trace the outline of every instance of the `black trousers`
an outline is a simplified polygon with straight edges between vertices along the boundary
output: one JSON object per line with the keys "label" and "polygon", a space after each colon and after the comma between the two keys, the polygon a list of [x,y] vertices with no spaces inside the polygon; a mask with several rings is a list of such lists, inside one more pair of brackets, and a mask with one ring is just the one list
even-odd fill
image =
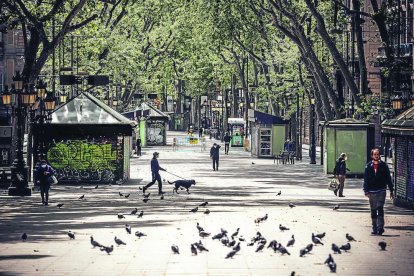
{"label": "black trousers", "polygon": [[218,170],[219,166],[219,159],[218,157],[214,157],[212,158],[213,162],[213,170]]}
{"label": "black trousers", "polygon": [[146,191],[149,187],[150,187],[156,182],[158,182],[158,189],[159,193],[162,193],[162,184],[161,177],[159,173],[152,173],[152,181],[146,185],[144,187]]}
{"label": "black trousers", "polygon": [[229,142],[225,142],[225,154],[228,154],[229,150],[229,147],[230,143]]}
{"label": "black trousers", "polygon": [[49,195],[50,183],[47,182],[49,181],[41,181],[40,184],[40,190],[42,201],[42,203],[47,203],[48,201]]}

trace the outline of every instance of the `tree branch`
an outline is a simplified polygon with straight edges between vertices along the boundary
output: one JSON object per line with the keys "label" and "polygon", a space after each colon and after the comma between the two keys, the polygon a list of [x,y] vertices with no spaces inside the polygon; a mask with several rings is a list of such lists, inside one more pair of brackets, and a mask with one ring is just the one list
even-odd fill
{"label": "tree branch", "polygon": [[56,14],[66,1],[64,0],[56,0],[51,10],[44,16],[39,19],[42,22],[48,21],[49,20]]}
{"label": "tree branch", "polygon": [[95,14],[93,15],[87,19],[80,23],[73,25],[72,25],[68,28],[66,33],[68,33],[80,28],[81,28],[97,18],[99,17],[97,16],[99,15]]}

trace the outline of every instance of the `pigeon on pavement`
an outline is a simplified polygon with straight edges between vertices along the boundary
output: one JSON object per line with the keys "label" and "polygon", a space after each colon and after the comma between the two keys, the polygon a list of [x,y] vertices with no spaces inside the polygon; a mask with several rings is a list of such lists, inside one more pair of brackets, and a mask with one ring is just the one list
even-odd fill
{"label": "pigeon on pavement", "polygon": [[328,265],[329,269],[330,267],[331,272],[336,273],[337,266],[335,262],[333,261],[334,262],[329,262]]}
{"label": "pigeon on pavement", "polygon": [[286,227],[281,224],[279,224],[279,228],[282,232],[286,230],[290,230],[290,229]]}
{"label": "pigeon on pavement", "polygon": [[172,245],[171,248],[174,254],[180,254],[179,251],[179,247],[176,245]]}
{"label": "pigeon on pavement", "polygon": [[119,196],[121,197],[125,196],[120,192],[119,191]]}
{"label": "pigeon on pavement", "polygon": [[59,203],[58,205],[57,203],[57,206],[60,210],[61,206],[62,208],[64,204],[63,203]]}
{"label": "pigeon on pavement", "polygon": [[331,254],[330,253],[328,257],[325,261],[324,264],[327,264],[331,262],[334,262],[334,260]]}
{"label": "pigeon on pavement", "polygon": [[349,242],[354,241],[356,241],[352,236],[347,233],[346,234],[346,238]]}
{"label": "pigeon on pavement", "polygon": [[84,199],[85,195],[84,194],[77,199],[82,199],[80,200]]}
{"label": "pigeon on pavement", "polygon": [[351,249],[351,244],[349,242],[346,244],[341,246],[340,249],[346,251],[347,251]]}
{"label": "pigeon on pavement", "polygon": [[231,235],[231,238],[233,238],[237,236],[239,232],[239,229],[241,228],[237,228],[235,232]]}
{"label": "pigeon on pavement", "polygon": [[125,219],[125,216],[123,214],[119,214],[117,215],[118,219]]}
{"label": "pigeon on pavement", "polygon": [[341,250],[340,249],[336,244],[332,243],[331,249],[335,252],[333,253],[341,254]]}
{"label": "pigeon on pavement", "polygon": [[314,236],[320,239],[323,239],[325,237],[326,233],[324,231],[323,233],[317,234]]}
{"label": "pigeon on pavement", "polygon": [[200,237],[204,238],[210,236],[210,233],[208,233],[204,231],[200,231],[199,234]]}
{"label": "pigeon on pavement", "polygon": [[145,203],[146,203],[151,199],[147,198],[144,198],[143,201]]}
{"label": "pigeon on pavement", "polygon": [[120,245],[125,245],[127,244],[120,239],[115,236],[114,239],[115,243],[119,246]]}
{"label": "pigeon on pavement", "polygon": [[275,195],[280,196],[281,195],[281,191],[280,191]]}
{"label": "pigeon on pavement", "polygon": [[195,245],[196,244],[191,244],[191,251],[192,255],[197,255],[198,253],[197,254],[197,249]]}
{"label": "pigeon on pavement", "polygon": [[292,203],[289,203],[289,207],[292,208],[297,206]]}
{"label": "pigeon on pavement", "polygon": [[94,189],[98,189],[99,186],[97,184],[94,188]]}
{"label": "pigeon on pavement", "polygon": [[144,212],[145,211],[141,210],[137,217],[140,218],[142,218],[144,213]]}
{"label": "pigeon on pavement", "polygon": [[188,212],[191,212],[196,213],[198,211],[198,207],[196,207],[192,209]]}
{"label": "pigeon on pavement", "polygon": [[380,241],[378,244],[383,252],[384,251],[386,250],[387,243],[384,241]]}
{"label": "pigeon on pavement", "polygon": [[332,208],[334,209],[332,210],[338,210],[340,207],[340,205],[338,204]]}
{"label": "pigeon on pavement", "polygon": [[129,198],[130,194],[129,192],[128,194],[124,195],[125,198]]}
{"label": "pigeon on pavement", "polygon": [[130,214],[133,215],[135,215],[137,213],[138,209],[136,208],[133,209],[135,210],[132,210]]}
{"label": "pigeon on pavement", "polygon": [[202,203],[198,206],[203,207],[207,207],[205,206],[209,203],[206,201]]}
{"label": "pigeon on pavement", "polygon": [[26,233],[23,233],[21,237],[22,241],[26,241],[28,236],[27,235]]}
{"label": "pigeon on pavement", "polygon": [[312,241],[315,245],[319,244],[324,245],[319,238],[317,238],[314,234],[313,232],[312,235]]}
{"label": "pigeon on pavement", "polygon": [[145,236],[147,235],[139,231],[136,231],[135,234],[138,238],[142,238],[140,237]]}
{"label": "pigeon on pavement", "polygon": [[197,221],[197,225],[196,226],[199,232],[204,231],[203,227],[200,226],[198,222]]}
{"label": "pigeon on pavement", "polygon": [[67,234],[70,238],[71,239],[75,239],[75,233],[70,231],[69,230]]}
{"label": "pigeon on pavement", "polygon": [[101,246],[100,250],[103,251],[107,251],[105,252],[109,255],[113,250],[113,245],[109,246],[111,247]]}
{"label": "pigeon on pavement", "polygon": [[90,237],[90,241],[91,245],[95,248],[96,247],[101,247],[102,245],[98,242],[94,240],[93,236]]}
{"label": "pigeon on pavement", "polygon": [[291,238],[292,239],[288,241],[287,246],[287,247],[292,246],[294,245],[295,241],[294,235],[292,235]]}
{"label": "pigeon on pavement", "polygon": [[128,234],[131,234],[131,226],[127,224],[125,224],[125,228]]}
{"label": "pigeon on pavement", "polygon": [[147,193],[149,194],[144,194],[143,197],[145,198],[149,198],[149,197],[151,193]]}
{"label": "pigeon on pavement", "polygon": [[204,212],[204,214],[209,214],[210,212],[209,208],[208,210],[207,208]]}
{"label": "pigeon on pavement", "polygon": [[239,251],[233,250],[231,251],[227,254],[225,258],[228,259],[229,258],[233,258],[233,256]]}

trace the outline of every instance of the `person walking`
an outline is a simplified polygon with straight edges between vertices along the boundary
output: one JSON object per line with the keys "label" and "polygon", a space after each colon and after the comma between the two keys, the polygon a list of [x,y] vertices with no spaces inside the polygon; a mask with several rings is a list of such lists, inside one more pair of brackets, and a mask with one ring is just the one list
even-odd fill
{"label": "person walking", "polygon": [[[158,160],[159,154],[158,152],[154,152],[153,154],[153,158],[151,160],[151,167],[152,177],[152,181],[146,185],[142,188],[144,195],[146,191],[149,187],[151,187],[157,180],[158,184],[158,194],[161,195],[165,193],[162,190],[162,184],[161,177],[159,173],[160,170],[164,171],[168,171],[160,166]],[[141,187],[138,188],[141,190]]]}
{"label": "person walking", "polygon": [[36,169],[36,180],[38,183],[40,187],[40,191],[43,205],[48,205],[49,195],[49,191],[50,187],[53,182],[54,181],[50,178],[57,172],[49,165],[48,165],[46,160],[42,159],[40,162],[40,166]]}
{"label": "person walking", "polygon": [[136,152],[137,156],[141,156],[142,155],[141,150],[142,149],[141,146],[141,140],[139,136],[138,137],[136,143]]}
{"label": "person walking", "polygon": [[366,164],[364,174],[364,180],[363,189],[365,196],[369,198],[370,208],[371,212],[372,226],[372,234],[377,235],[382,235],[384,232],[384,207],[386,196],[387,185],[390,191],[390,199],[394,199],[394,188],[392,182],[389,168],[387,164],[380,159],[380,152],[378,148],[371,149],[371,161]]}
{"label": "person walking", "polygon": [[217,170],[218,172],[219,164],[219,150],[221,146],[214,143],[210,150],[210,158],[212,159],[213,163],[213,170],[215,171]]}
{"label": "person walking", "polygon": [[346,172],[350,170],[346,167],[346,163],[347,157],[346,153],[341,153],[341,154],[337,160],[336,159],[336,164],[334,170],[334,175],[338,180],[339,184],[338,188],[334,190],[335,196],[337,196],[339,190],[339,197],[345,197],[343,194],[345,180],[346,178]]}
{"label": "person walking", "polygon": [[202,137],[203,135],[203,129],[201,126],[199,129],[199,137]]}
{"label": "person walking", "polygon": [[231,137],[228,132],[226,132],[224,137],[223,138],[223,139],[225,143],[225,154],[228,155],[230,145]]}

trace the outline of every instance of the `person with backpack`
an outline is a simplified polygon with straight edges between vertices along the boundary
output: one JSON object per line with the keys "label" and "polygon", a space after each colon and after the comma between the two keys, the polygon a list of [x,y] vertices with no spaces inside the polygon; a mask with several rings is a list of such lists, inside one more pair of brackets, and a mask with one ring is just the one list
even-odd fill
{"label": "person with backpack", "polygon": [[[347,157],[346,153],[341,153],[341,154],[337,160],[335,166],[334,171],[334,175],[338,180],[339,184],[338,188],[334,190],[334,192],[335,196],[344,197],[343,193],[346,176],[346,172],[350,170],[346,167],[346,163]],[[338,196],[338,192],[339,190],[339,194]]]}
{"label": "person with backpack", "polygon": [[40,187],[41,196],[42,200],[42,204],[47,206],[48,205],[49,195],[49,190],[52,183],[53,183],[52,176],[55,175],[56,171],[49,165],[48,164],[46,160],[42,159],[40,162],[40,166],[37,167],[35,175],[36,175],[36,180],[38,183]]}

